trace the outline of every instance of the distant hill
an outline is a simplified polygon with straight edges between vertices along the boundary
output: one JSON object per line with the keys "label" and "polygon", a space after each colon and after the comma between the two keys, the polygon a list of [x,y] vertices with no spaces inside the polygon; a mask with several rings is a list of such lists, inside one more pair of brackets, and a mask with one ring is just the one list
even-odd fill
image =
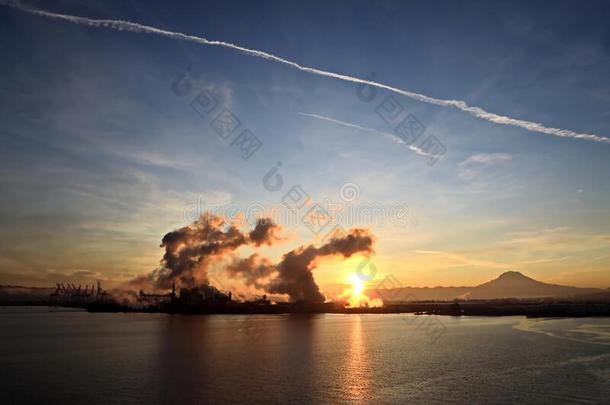
{"label": "distant hill", "polygon": [[582,288],[544,283],[526,276],[519,272],[510,271],[502,274],[497,278],[488,282],[472,287],[407,287],[401,288],[369,290],[369,296],[380,298],[387,302],[419,301],[430,300],[477,299],[526,298],[562,298],[579,300],[590,299],[610,301],[610,289]]}
{"label": "distant hill", "polygon": [[519,272],[511,271],[502,274],[497,278],[493,280],[475,287],[469,298],[476,299],[505,298],[526,298],[549,297],[560,297],[573,298],[579,295],[599,293],[604,290],[592,288],[580,288],[546,283],[538,281],[526,276]]}

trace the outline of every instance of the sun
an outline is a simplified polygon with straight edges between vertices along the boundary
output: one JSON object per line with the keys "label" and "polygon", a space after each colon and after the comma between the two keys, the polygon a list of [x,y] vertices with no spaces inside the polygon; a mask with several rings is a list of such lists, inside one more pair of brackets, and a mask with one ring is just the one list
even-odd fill
{"label": "sun", "polygon": [[353,297],[357,297],[361,296],[364,290],[364,283],[358,275],[354,273],[351,273],[349,277],[349,281],[351,285],[352,286],[351,291]]}
{"label": "sun", "polygon": [[364,294],[365,284],[361,278],[355,273],[351,273],[348,277],[348,280],[350,287],[345,290],[345,295],[349,304],[349,306],[354,307],[360,306],[364,301],[365,303],[367,298]]}

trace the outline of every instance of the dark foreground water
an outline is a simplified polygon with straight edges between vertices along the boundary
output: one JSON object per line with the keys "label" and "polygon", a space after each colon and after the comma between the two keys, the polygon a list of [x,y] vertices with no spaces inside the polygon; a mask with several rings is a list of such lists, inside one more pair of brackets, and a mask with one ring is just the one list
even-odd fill
{"label": "dark foreground water", "polygon": [[610,403],[610,319],[571,319],[528,321],[521,317],[487,318],[416,317],[403,315],[355,315],[191,316],[148,314],[94,314],[77,311],[60,311],[44,308],[0,308],[0,403],[124,404],[135,403],[316,403],[325,404],[348,403]]}

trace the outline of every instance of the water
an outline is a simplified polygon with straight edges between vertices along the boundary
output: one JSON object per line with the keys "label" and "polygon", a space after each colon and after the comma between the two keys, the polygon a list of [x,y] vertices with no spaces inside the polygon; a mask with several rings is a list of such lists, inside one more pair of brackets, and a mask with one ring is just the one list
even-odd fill
{"label": "water", "polygon": [[416,317],[401,315],[355,315],[189,316],[153,314],[95,314],[78,311],[60,311],[43,308],[0,308],[0,403],[77,403],[81,404],[180,403],[403,403],[610,403],[610,319],[568,319],[531,321],[521,317],[491,318],[467,317]]}

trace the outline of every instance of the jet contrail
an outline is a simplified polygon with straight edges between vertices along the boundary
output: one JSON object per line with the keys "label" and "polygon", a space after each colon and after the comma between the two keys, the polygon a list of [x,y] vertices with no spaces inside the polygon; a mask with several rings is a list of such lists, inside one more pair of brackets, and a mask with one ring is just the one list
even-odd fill
{"label": "jet contrail", "polygon": [[128,31],[153,34],[196,43],[227,48],[252,56],[278,62],[308,73],[386,90],[398,94],[426,103],[446,107],[454,107],[478,118],[498,124],[518,127],[530,131],[548,134],[560,137],[574,138],[610,144],[610,138],[593,134],[578,133],[570,130],[546,127],[539,123],[507,117],[492,113],[475,106],[469,106],[466,102],[459,100],[440,99],[386,85],[382,83],[301,65],[297,63],[266,52],[240,46],[234,44],[166,30],[127,21],[118,20],[96,19],[56,13],[25,6],[18,2],[0,0],[1,4],[32,14],[53,19],[61,20],[92,27],[103,27],[123,31]]}
{"label": "jet contrail", "polygon": [[306,116],[312,118],[329,122],[343,126],[353,128],[365,132],[373,133],[382,135],[387,138],[398,144],[405,145],[409,149],[414,152],[420,155],[428,157],[438,157],[437,155],[433,155],[428,153],[421,149],[413,145],[409,145],[397,136],[393,134],[376,130],[371,128],[363,127],[359,125],[339,120],[325,116],[316,114],[309,113],[299,112],[299,115]]}

